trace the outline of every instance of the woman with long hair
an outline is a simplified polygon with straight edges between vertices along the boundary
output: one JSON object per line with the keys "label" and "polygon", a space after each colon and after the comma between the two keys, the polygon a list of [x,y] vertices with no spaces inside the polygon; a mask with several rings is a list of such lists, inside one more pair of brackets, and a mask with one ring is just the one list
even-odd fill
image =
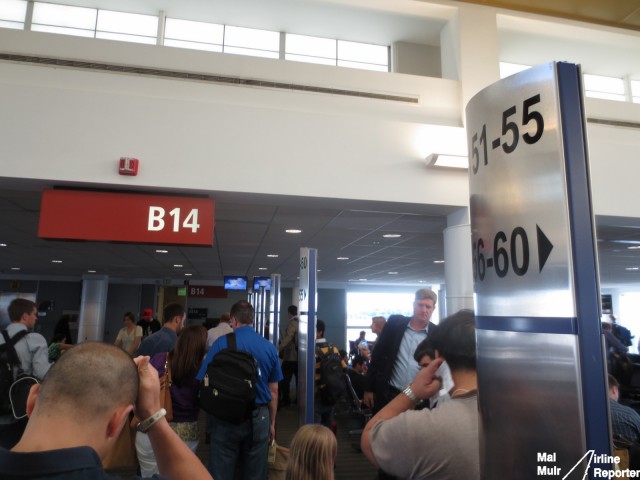
{"label": "woman with long hair", "polygon": [[334,480],[334,469],[337,452],[337,441],[333,432],[328,428],[319,424],[308,424],[299,428],[291,442],[290,449],[290,454],[285,475],[285,480]]}
{"label": "woman with long hair", "polygon": [[[189,447],[195,452],[199,440],[198,423],[199,408],[198,401],[198,391],[199,383],[195,378],[206,352],[207,329],[200,325],[192,325],[183,329],[173,350],[168,353],[159,353],[153,356],[150,362],[158,371],[159,376],[163,376],[165,372],[165,364],[169,365],[172,383],[170,389],[173,413],[173,419],[168,423],[172,428]],[[158,472],[157,462],[147,434],[136,432],[136,449],[142,477],[150,477]]]}

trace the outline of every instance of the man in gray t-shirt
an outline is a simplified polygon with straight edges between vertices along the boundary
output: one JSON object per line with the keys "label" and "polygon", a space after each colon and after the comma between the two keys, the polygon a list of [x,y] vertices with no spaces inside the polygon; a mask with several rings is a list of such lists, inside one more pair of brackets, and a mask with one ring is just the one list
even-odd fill
{"label": "man in gray t-shirt", "polygon": [[[461,478],[474,480],[480,478],[478,422],[475,332],[475,322],[473,311],[463,310],[442,321],[430,338],[435,351],[436,359],[418,373],[412,383],[407,387],[368,422],[362,435],[361,445],[363,452],[372,463],[392,475],[403,478],[439,480]],[[450,368],[454,386],[450,392],[451,400],[432,410],[413,410],[418,401],[429,398],[441,389],[442,381],[435,373],[445,359]]]}

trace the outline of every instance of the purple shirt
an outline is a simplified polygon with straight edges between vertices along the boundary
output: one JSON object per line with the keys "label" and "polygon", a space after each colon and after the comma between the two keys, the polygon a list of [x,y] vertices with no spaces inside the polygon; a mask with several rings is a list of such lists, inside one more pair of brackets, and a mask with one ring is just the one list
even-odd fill
{"label": "purple shirt", "polygon": [[[198,420],[199,412],[198,398],[199,382],[195,379],[195,372],[193,378],[185,382],[183,380],[183,385],[178,386],[174,381],[170,388],[173,412],[173,418],[172,422],[180,423],[181,422],[194,422]],[[167,353],[158,353],[152,357],[150,363],[158,371],[159,377],[165,374],[165,364]]]}

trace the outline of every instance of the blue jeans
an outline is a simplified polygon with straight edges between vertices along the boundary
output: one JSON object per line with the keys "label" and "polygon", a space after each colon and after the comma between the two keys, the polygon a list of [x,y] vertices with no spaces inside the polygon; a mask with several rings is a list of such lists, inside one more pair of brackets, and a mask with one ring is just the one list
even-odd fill
{"label": "blue jeans", "polygon": [[335,405],[326,405],[321,402],[317,397],[314,403],[314,423],[319,423],[331,429],[334,417]]}
{"label": "blue jeans", "polygon": [[223,420],[210,416],[211,420],[208,470],[216,480],[234,480],[236,466],[240,460],[242,467],[244,480],[265,480],[267,475],[268,442],[270,421],[269,411],[267,406],[255,408],[250,419],[239,425],[232,424]]}

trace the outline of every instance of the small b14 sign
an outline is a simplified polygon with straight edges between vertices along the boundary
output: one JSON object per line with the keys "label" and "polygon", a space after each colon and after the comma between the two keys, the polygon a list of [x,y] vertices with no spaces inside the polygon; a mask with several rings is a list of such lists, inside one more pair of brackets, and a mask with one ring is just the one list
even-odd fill
{"label": "small b14 sign", "polygon": [[54,189],[43,191],[39,229],[38,234],[40,238],[127,242],[131,243],[149,243],[211,246],[213,242],[214,214],[214,203],[212,199],[196,197],[148,195],[125,193]]}

